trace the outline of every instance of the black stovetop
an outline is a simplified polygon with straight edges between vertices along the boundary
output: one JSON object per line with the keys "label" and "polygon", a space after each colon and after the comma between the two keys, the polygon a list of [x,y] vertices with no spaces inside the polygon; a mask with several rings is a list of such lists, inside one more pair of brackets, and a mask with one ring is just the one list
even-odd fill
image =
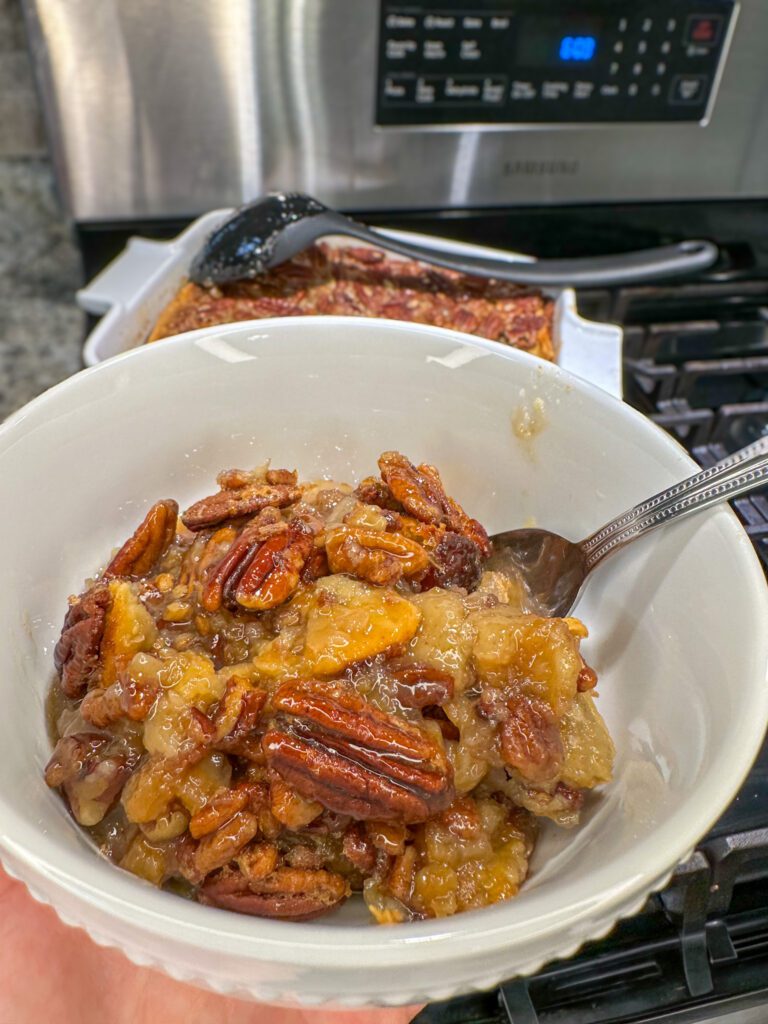
{"label": "black stovetop", "polygon": [[[768,432],[768,199],[741,202],[653,204],[479,211],[360,214],[369,223],[434,233],[551,257],[625,251],[696,237],[713,238],[722,249],[719,264],[705,274],[664,284],[580,292],[579,311],[589,318],[620,323],[624,329],[624,387],[626,400],[668,430],[705,466]],[[719,1019],[736,1008],[764,1006],[768,1022],[768,748],[766,744],[737,798],[661,894],[651,897],[638,915],[619,924],[608,938],[588,945],[573,959],[551,965],[530,979],[516,979],[493,992],[430,1005],[416,1017],[418,1024],[509,1022],[516,1024],[682,1024]],[[157,223],[78,226],[86,280],[117,254],[131,233],[170,238],[186,225],[183,221]],[[734,503],[768,573],[768,490],[768,487]]]}

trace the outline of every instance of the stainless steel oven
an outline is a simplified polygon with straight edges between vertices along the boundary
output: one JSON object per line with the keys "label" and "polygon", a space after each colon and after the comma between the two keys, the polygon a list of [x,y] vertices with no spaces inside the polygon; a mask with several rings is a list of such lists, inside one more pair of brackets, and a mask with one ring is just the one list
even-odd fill
{"label": "stainless steel oven", "polygon": [[242,201],[276,187],[313,192],[330,205],[366,210],[761,196],[768,176],[768,4],[763,0],[409,0],[99,0],[25,0],[58,175],[70,210],[78,220],[183,216]]}

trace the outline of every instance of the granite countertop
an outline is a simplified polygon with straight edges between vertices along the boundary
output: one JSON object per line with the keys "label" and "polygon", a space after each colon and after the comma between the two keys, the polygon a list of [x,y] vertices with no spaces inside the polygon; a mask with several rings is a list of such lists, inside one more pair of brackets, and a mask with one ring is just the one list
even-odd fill
{"label": "granite countertop", "polygon": [[80,369],[85,322],[84,315],[75,305],[74,291],[82,284],[79,255],[70,237],[69,227],[55,197],[50,166],[44,158],[0,159],[0,420],[49,387]]}

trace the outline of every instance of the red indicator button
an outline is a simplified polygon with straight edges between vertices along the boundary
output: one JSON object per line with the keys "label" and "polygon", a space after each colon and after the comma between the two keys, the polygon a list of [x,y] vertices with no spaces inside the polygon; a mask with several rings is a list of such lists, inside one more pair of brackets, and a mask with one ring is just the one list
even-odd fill
{"label": "red indicator button", "polygon": [[718,42],[722,28],[723,20],[721,16],[705,15],[695,15],[688,18],[686,29],[686,42],[700,45],[711,46]]}

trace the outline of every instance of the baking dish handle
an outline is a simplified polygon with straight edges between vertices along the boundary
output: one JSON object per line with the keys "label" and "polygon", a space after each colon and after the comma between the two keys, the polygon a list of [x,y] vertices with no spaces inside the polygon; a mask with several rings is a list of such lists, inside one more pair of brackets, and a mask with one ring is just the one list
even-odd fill
{"label": "baking dish handle", "polygon": [[80,308],[89,313],[100,315],[117,305],[124,305],[133,300],[147,280],[173,259],[172,243],[155,241],[136,237],[129,240],[124,251],[84,287],[76,293],[76,299]]}

